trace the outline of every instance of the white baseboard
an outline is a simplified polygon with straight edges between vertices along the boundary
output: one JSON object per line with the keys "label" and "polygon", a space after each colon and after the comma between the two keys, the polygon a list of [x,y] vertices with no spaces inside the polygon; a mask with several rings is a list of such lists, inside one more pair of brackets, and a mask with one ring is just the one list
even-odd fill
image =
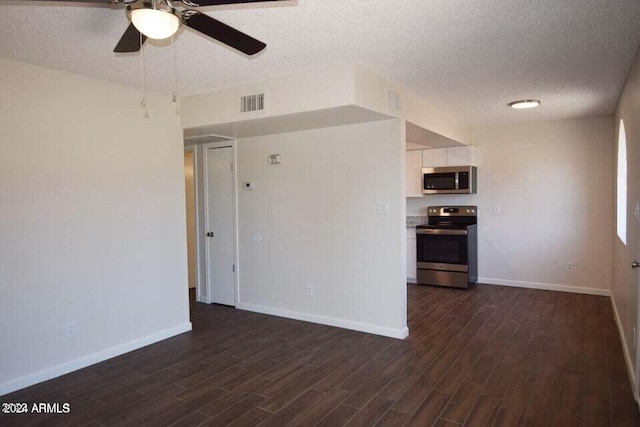
{"label": "white baseboard", "polygon": [[325,316],[293,311],[282,309],[244,303],[240,303],[236,306],[239,309],[271,315],[326,325],[364,332],[393,338],[400,339],[404,339],[409,335],[409,331],[408,327],[400,329],[389,328],[363,323]]}
{"label": "white baseboard", "polygon": [[407,278],[406,282],[412,284],[417,284],[417,278]]}
{"label": "white baseboard", "polygon": [[479,277],[477,282],[483,284],[505,286],[546,290],[593,295],[604,296],[611,296],[611,291],[607,289],[590,288],[584,287],[579,287],[564,285],[544,283],[497,279],[493,278]]}
{"label": "white baseboard", "polygon": [[635,369],[634,362],[631,356],[628,351],[627,343],[615,301],[613,297],[611,297],[611,304],[613,309],[615,322],[617,326],[623,350],[625,360],[627,367],[628,374],[630,379],[632,391],[634,395],[635,400],[640,403],[638,392],[635,388]]}
{"label": "white baseboard", "polygon": [[22,389],[41,382],[46,381],[106,360],[129,352],[191,330],[192,326],[191,321],[181,325],[149,335],[143,337],[123,344],[64,363],[0,384],[0,396]]}

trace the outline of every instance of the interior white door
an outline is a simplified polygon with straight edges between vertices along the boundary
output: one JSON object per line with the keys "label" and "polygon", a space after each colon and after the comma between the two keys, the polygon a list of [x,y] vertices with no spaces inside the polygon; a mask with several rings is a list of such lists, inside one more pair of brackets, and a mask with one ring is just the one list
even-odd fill
{"label": "interior white door", "polygon": [[228,305],[235,306],[235,276],[233,198],[233,156],[231,147],[206,149],[207,174],[206,205],[207,209],[205,229],[206,234],[207,262],[206,270],[207,274],[207,283],[211,302]]}

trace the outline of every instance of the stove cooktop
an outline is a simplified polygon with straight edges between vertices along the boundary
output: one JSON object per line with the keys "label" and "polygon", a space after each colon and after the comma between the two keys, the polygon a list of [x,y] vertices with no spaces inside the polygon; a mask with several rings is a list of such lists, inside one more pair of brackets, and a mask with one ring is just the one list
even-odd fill
{"label": "stove cooktop", "polygon": [[416,228],[429,229],[444,229],[442,230],[451,229],[466,230],[471,226],[477,224],[477,206],[431,206],[427,208],[428,218],[428,223],[417,226]]}
{"label": "stove cooktop", "polygon": [[447,224],[422,224],[415,227],[418,229],[467,229],[470,227],[475,226],[475,224],[466,224],[454,223],[451,223]]}

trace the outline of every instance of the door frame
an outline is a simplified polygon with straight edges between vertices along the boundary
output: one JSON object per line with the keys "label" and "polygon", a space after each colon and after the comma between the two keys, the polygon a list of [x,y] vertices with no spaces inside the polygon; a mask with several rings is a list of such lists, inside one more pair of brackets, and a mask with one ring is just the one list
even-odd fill
{"label": "door frame", "polygon": [[211,298],[211,290],[209,284],[209,248],[204,238],[208,225],[209,216],[208,213],[208,170],[207,154],[209,149],[224,148],[231,148],[231,154],[233,166],[232,175],[232,209],[233,231],[233,255],[235,268],[234,281],[234,306],[237,307],[239,303],[239,267],[237,201],[237,163],[236,140],[231,140],[227,141],[214,142],[202,144],[202,171],[201,175],[203,184],[202,195],[202,205],[200,208],[198,198],[196,201],[197,211],[203,212],[203,217],[201,221],[197,221],[197,231],[198,237],[202,242],[202,244],[197,243],[199,250],[199,254],[198,258],[202,260],[202,269],[205,276],[198,280],[199,296],[198,301],[211,304],[213,302]]}
{"label": "door frame", "polygon": [[[636,288],[636,324],[634,341],[636,358],[635,362],[634,395],[637,404],[640,409],[640,350],[639,346],[640,338],[640,269],[634,269],[635,276],[632,280],[636,282],[633,284]],[[636,253],[632,255],[628,265],[630,266],[631,262],[640,260],[640,202],[635,202],[633,206],[634,212],[634,220],[632,223],[635,229],[636,249]],[[629,221],[627,224],[627,230],[629,230]]]}
{"label": "door frame", "polygon": [[202,227],[200,223],[201,219],[200,207],[201,201],[201,196],[200,191],[201,187],[200,172],[201,153],[197,145],[193,143],[185,142],[184,147],[184,152],[193,152],[194,183],[195,213],[195,234],[196,256],[195,262],[196,266],[195,288],[196,290],[196,301],[201,302],[206,302],[205,300],[206,292],[202,292],[204,291],[202,276],[203,276],[201,268],[203,264],[201,247],[202,241],[201,235]]}

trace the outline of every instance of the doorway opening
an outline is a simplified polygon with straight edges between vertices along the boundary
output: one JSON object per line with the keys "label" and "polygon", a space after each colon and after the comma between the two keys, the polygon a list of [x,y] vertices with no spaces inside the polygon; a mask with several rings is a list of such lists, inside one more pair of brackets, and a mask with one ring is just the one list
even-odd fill
{"label": "doorway opening", "polygon": [[196,225],[196,210],[195,187],[195,151],[193,147],[189,147],[184,150],[185,187],[186,223],[187,250],[188,266],[188,286],[190,294],[195,293],[197,277],[197,260]]}
{"label": "doorway opening", "polygon": [[236,306],[238,298],[237,271],[236,185],[235,158],[235,141],[224,137],[210,136],[186,137],[184,146],[185,176],[185,195],[187,222],[186,226],[187,242],[189,295],[192,302],[213,303]]}

